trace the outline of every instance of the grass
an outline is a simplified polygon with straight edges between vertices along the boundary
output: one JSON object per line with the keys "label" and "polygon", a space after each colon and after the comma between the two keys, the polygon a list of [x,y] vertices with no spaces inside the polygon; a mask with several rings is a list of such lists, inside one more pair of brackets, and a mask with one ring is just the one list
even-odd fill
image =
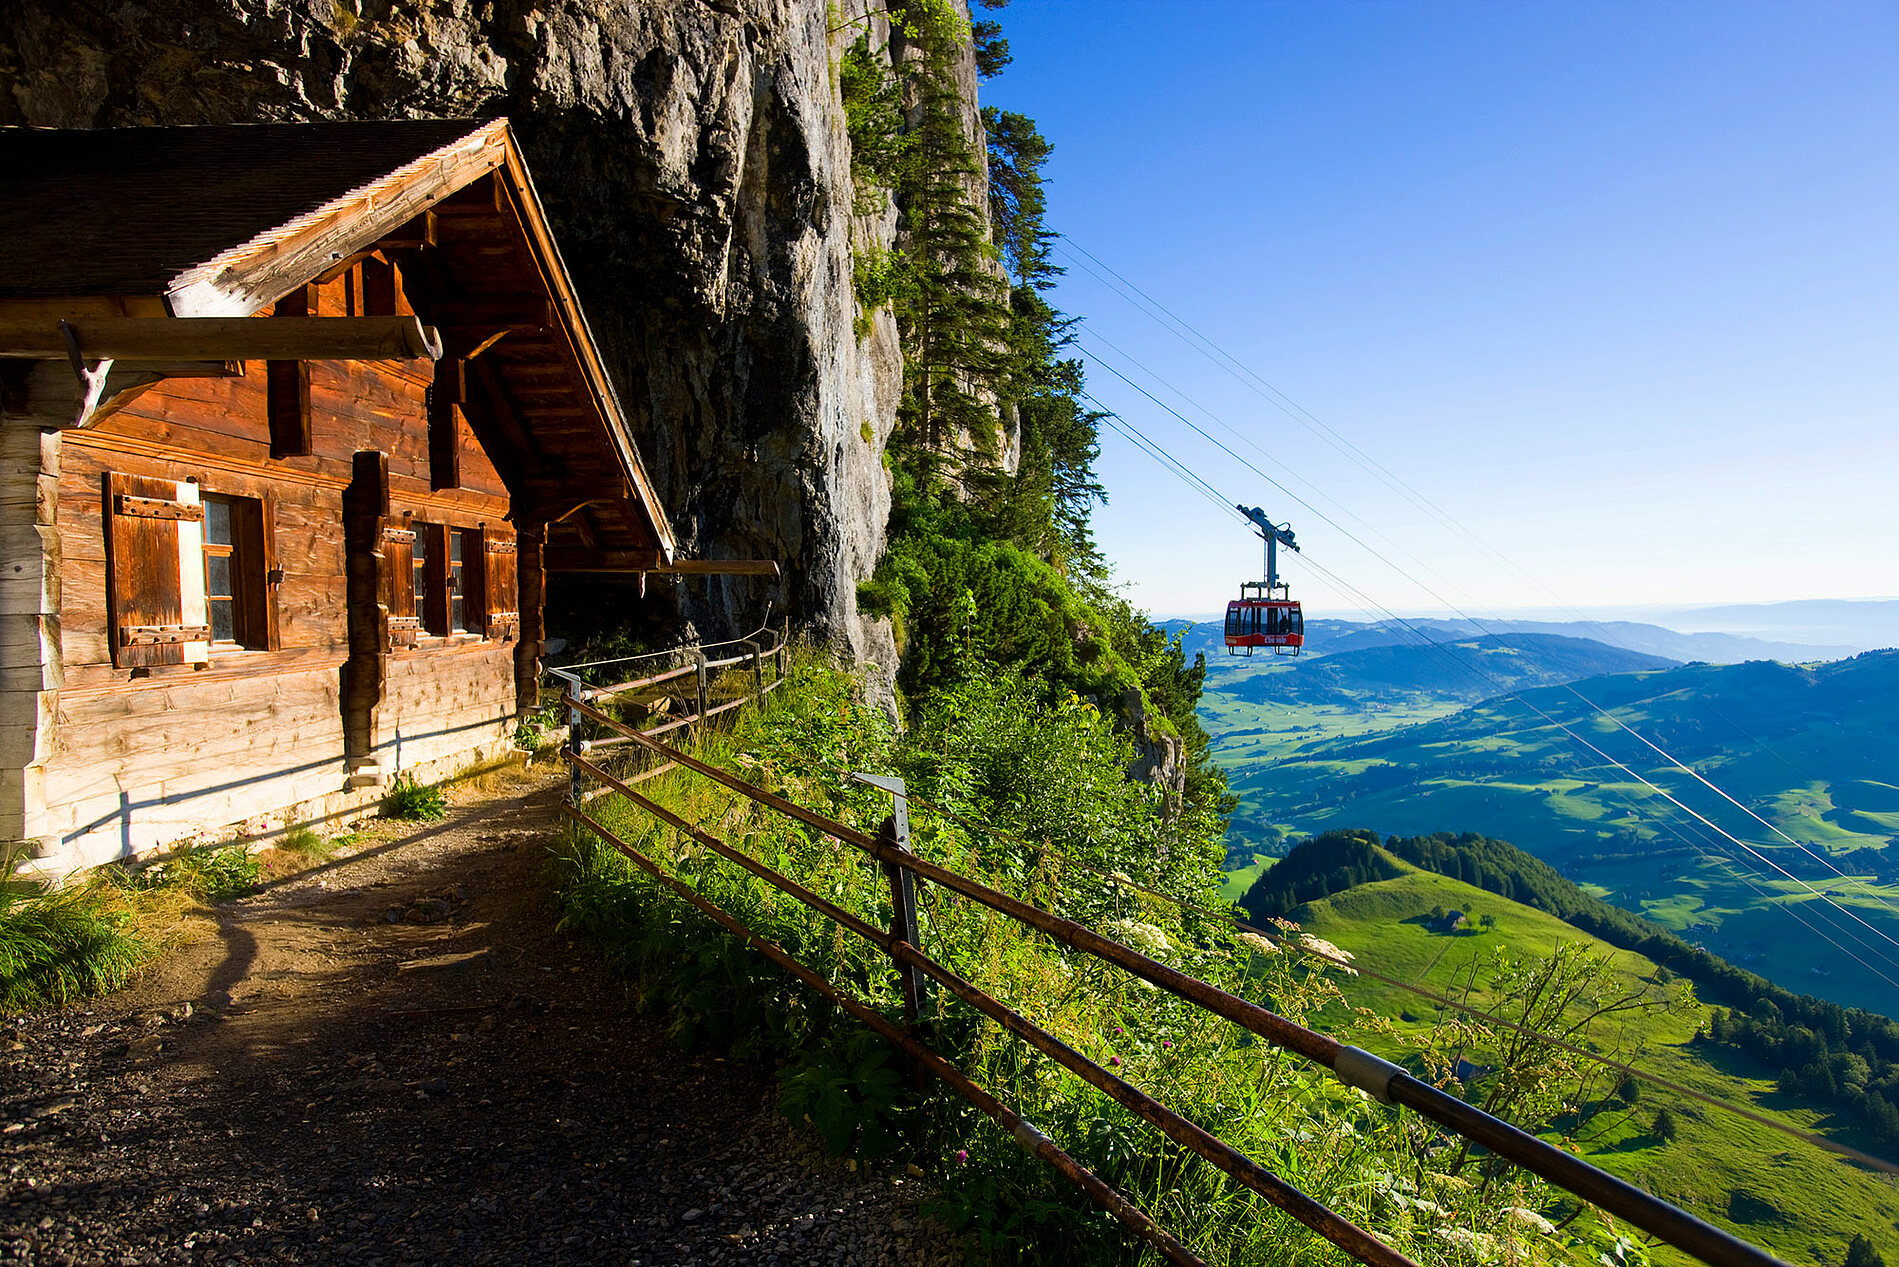
{"label": "grass", "polygon": [[101,880],[52,892],[14,880],[0,884],[0,1014],[52,1004],[62,1004],[116,987],[151,955],[150,943],[138,935],[134,912],[114,887]]}
{"label": "grass", "polygon": [[[1474,1184],[1433,1134],[1211,1016],[1088,958],[1063,952],[1008,919],[925,886],[920,907],[924,948],[970,980],[1303,1188],[1432,1267],[1504,1257],[1518,1263],[1592,1262],[1614,1243],[1614,1229],[1591,1216],[1572,1224],[1564,1239],[1531,1235],[1504,1215],[1510,1207],[1557,1210],[1557,1196],[1521,1174]],[[938,1090],[912,1091],[857,1030],[647,879],[588,832],[570,840],[563,887],[566,926],[594,938],[644,1004],[664,1010],[682,1044],[711,1043],[782,1067],[787,1107],[834,1146],[864,1158],[903,1158],[926,1169],[941,1196],[934,1210],[980,1256],[1075,1264],[1147,1261],[1116,1229],[998,1131]],[[936,991],[924,1019],[934,1045],[1216,1264],[1342,1263],[1342,1257],[1207,1165],[1172,1148],[1147,1125]],[[1380,1020],[1347,1007],[1332,976],[1301,955],[1255,956],[1227,943],[1220,927],[1071,864],[1055,850],[1023,850],[913,808],[913,847],[924,856],[1147,946],[1173,965],[1346,1037],[1386,1032]],[[920,796],[967,806],[975,782],[965,745],[936,745],[924,726],[897,738],[875,713],[852,703],[848,680],[804,664],[792,683],[728,732],[701,736],[699,754],[799,803],[873,831],[889,799],[841,776],[848,769],[902,771]],[[601,821],[711,899],[845,989],[893,1016],[899,1011],[887,962],[824,919],[614,796],[590,803]],[[656,800],[875,924],[890,919],[885,880],[859,853],[771,815],[700,777],[676,770],[642,786]],[[1051,767],[1023,777],[1022,794],[1051,789],[1074,815],[1092,810]],[[1029,730],[1046,738],[1088,723],[1078,711],[1031,715]],[[984,801],[980,820],[1019,830],[1018,806]],[[1009,719],[976,714],[958,734],[1007,727]],[[1216,902],[1211,881],[1196,897]]]}
{"label": "grass", "polygon": [[[1839,1262],[1853,1233],[1866,1233],[1889,1258],[1899,1249],[1899,1183],[1842,1161],[1816,1147],[1659,1088],[1644,1088],[1632,1109],[1606,1112],[1570,1127],[1570,1140],[1587,1159],[1795,1261]],[[1497,950],[1545,955],[1562,943],[1593,942],[1587,935],[1546,913],[1394,860],[1407,873],[1397,879],[1370,883],[1300,909],[1294,918],[1387,975],[1447,993]],[[1796,1107],[1776,1091],[1770,1070],[1755,1068],[1735,1054],[1692,1041],[1708,1010],[1697,1003],[1687,1012],[1644,1016],[1594,1035],[1603,1050],[1686,1086],[1772,1116],[1804,1131],[1827,1131],[1825,1114]],[[1402,990],[1361,977],[1341,983],[1348,1001],[1392,1019],[1388,1034],[1365,1044],[1395,1057],[1439,1021],[1432,1005]],[[1444,934],[1430,931],[1422,917],[1438,905],[1496,917],[1496,932]],[[1631,987],[1654,977],[1654,965],[1640,955],[1604,947],[1621,979]],[[1650,1134],[1654,1113],[1666,1105],[1680,1126],[1674,1142]],[[1657,1261],[1691,1262],[1662,1248]],[[1755,1217],[1745,1222],[1729,1217],[1732,1208]]]}
{"label": "grass", "polygon": [[421,784],[409,773],[397,778],[384,802],[383,813],[386,818],[409,821],[428,821],[441,819],[447,814],[447,793],[439,786]]}

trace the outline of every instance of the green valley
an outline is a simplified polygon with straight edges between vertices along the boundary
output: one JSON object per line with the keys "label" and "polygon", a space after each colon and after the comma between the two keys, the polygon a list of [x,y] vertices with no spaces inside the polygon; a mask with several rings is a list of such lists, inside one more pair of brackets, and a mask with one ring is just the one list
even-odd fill
{"label": "green valley", "polygon": [[[1713,1010],[1646,956],[1609,946],[1544,911],[1412,865],[1374,846],[1371,878],[1283,910],[1299,927],[1353,955],[1360,975],[1335,974],[1347,1007],[1369,1009],[1357,1017],[1364,1045],[1418,1069],[1428,1050],[1463,1064],[1463,1094],[1479,1102],[1494,1082],[1482,1035],[1457,1027],[1454,1012],[1372,973],[1512,1016],[1511,965],[1546,959],[1565,947],[1587,946],[1609,960],[1599,992],[1676,1004],[1597,1021],[1583,1045],[1706,1095],[1750,1109],[1804,1131],[1834,1132],[1838,1118],[1779,1089],[1772,1069],[1702,1037]],[[1839,1261],[1852,1234],[1869,1233],[1885,1249],[1899,1215],[1899,1197],[1887,1179],[1786,1135],[1653,1084],[1630,1087],[1614,1072],[1579,1060],[1568,1063],[1573,1111],[1555,1113],[1543,1133],[1562,1140],[1590,1161],[1795,1260]],[[1656,1262],[1689,1262],[1662,1248]],[[1328,838],[1301,852],[1322,850],[1335,843]]]}
{"label": "green valley", "polygon": [[[1899,789],[1893,785],[1899,754],[1899,653],[1876,652],[1824,665],[1690,665],[1525,689],[1464,708],[1440,697],[1410,699],[1335,730],[1329,725],[1345,701],[1293,701],[1250,708],[1232,675],[1210,674],[1203,714],[1223,729],[1213,748],[1241,802],[1227,841],[1230,895],[1289,840],[1333,827],[1363,827],[1395,835],[1470,830],[1511,841],[1553,865],[1587,888],[1795,991],[1890,1013],[1899,1007],[1899,970],[1880,955],[1899,934],[1892,877],[1899,868]],[[1735,806],[1642,741],[1645,736],[1748,807]]]}

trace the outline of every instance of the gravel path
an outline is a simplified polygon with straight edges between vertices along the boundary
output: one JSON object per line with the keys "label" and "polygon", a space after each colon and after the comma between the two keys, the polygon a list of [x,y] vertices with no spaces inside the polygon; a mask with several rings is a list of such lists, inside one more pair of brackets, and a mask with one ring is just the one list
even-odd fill
{"label": "gravel path", "polygon": [[776,1115],[770,1071],[677,1049],[654,1019],[634,1014],[590,953],[555,932],[542,877],[557,790],[550,775],[515,773],[459,792],[449,820],[420,829],[383,825],[380,844],[219,910],[216,935],[179,949],[127,990],[87,1008],[0,1021],[0,1260],[51,1263],[352,1262],[948,1264],[959,1260],[946,1236],[915,1213],[925,1185],[899,1172],[853,1173]]}

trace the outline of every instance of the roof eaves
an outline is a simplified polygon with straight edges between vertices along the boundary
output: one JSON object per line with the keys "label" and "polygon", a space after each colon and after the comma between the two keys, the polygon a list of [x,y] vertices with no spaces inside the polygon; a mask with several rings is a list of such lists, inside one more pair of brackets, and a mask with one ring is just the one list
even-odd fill
{"label": "roof eaves", "polygon": [[504,165],[509,145],[506,121],[502,119],[472,126],[464,137],[430,152],[336,198],[179,273],[167,287],[167,301],[175,316],[250,316],[336,262],[365,249],[403,223],[483,175]]}
{"label": "roof eaves", "polygon": [[555,306],[600,412],[610,443],[646,514],[658,545],[663,564],[671,565],[678,547],[671,526],[642,462],[612,381],[607,374],[555,240],[547,226],[545,213],[532,178],[510,134],[506,133],[505,162],[523,213],[524,226],[556,302]]}

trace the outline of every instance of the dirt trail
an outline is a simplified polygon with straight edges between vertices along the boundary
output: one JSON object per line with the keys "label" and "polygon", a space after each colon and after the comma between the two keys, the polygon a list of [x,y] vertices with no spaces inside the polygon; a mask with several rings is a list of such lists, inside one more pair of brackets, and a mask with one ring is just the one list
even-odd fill
{"label": "dirt trail", "polygon": [[124,992],[85,1008],[0,1022],[0,1259],[41,1263],[282,1262],[949,1263],[944,1237],[914,1213],[924,1186],[900,1175],[853,1175],[775,1114],[770,1071],[678,1050],[653,1019],[634,1014],[591,952],[555,932],[544,877],[559,785],[552,773],[516,771],[458,791],[448,820],[422,827],[382,825],[378,844],[217,910],[216,934],[174,952]]}

